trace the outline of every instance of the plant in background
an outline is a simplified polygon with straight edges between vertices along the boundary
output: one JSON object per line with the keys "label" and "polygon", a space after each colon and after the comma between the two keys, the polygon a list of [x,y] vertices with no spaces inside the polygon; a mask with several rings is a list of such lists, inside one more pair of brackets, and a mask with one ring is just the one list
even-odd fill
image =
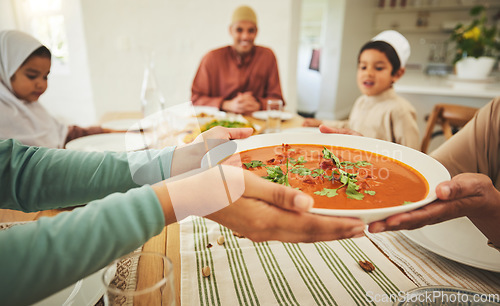
{"label": "plant in background", "polygon": [[467,57],[473,57],[477,58],[483,56],[496,57],[500,49],[500,43],[498,39],[498,31],[495,24],[489,25],[487,24],[486,7],[481,5],[473,7],[470,11],[470,16],[475,17],[469,25],[464,25],[460,23],[455,27],[451,35],[450,40],[456,43],[456,52],[453,61],[454,64],[461,59]]}

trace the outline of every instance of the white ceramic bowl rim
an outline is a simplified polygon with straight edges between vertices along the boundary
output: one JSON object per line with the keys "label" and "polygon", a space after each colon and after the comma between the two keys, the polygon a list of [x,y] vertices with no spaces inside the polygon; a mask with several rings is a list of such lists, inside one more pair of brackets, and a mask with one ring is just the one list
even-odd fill
{"label": "white ceramic bowl rim", "polygon": [[202,167],[208,167],[209,164],[214,165],[229,156],[235,153],[251,149],[275,145],[286,144],[313,144],[343,147],[362,150],[375,153],[395,159],[411,167],[420,173],[427,180],[429,191],[427,195],[423,200],[409,204],[385,208],[367,209],[325,209],[313,208],[310,212],[337,216],[356,217],[368,222],[384,219],[391,215],[406,211],[412,210],[425,205],[435,200],[436,196],[435,189],[438,184],[442,182],[450,179],[450,175],[444,166],[431,157],[419,151],[394,143],[372,138],[358,136],[335,134],[287,133],[278,133],[276,134],[265,134],[253,136],[246,139],[230,141],[214,148],[205,155],[202,160]]}

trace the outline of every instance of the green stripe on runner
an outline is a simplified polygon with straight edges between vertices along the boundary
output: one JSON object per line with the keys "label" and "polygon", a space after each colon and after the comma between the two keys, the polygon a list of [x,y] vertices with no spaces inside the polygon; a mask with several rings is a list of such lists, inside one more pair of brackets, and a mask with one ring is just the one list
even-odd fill
{"label": "green stripe on runner", "polygon": [[292,256],[291,251],[287,246],[288,245],[284,243],[285,250],[286,250],[289,256],[296,268],[304,283],[308,289],[311,294],[317,305],[321,305],[320,304],[316,295],[316,290],[312,288],[309,282],[309,279],[306,279],[306,277],[303,272],[302,269],[299,268],[299,266],[298,262],[294,259],[296,257]]}
{"label": "green stripe on runner", "polygon": [[379,286],[387,288],[387,292],[383,291],[387,294],[399,294],[400,290],[375,263],[372,262],[367,254],[365,254],[357,244],[351,239],[346,239],[344,248],[350,246],[354,253],[354,254],[358,255],[359,260],[367,260],[373,263],[376,269],[372,272],[377,272],[372,275],[381,281]]}
{"label": "green stripe on runner", "polygon": [[[211,292],[212,301],[213,305],[220,305],[220,299],[218,290],[217,285],[216,276],[216,272],[213,260],[212,252],[210,248],[205,248],[206,252],[209,256],[209,262],[210,260],[209,267],[211,268],[211,272],[210,277],[204,278],[209,281]],[[204,236],[205,238],[204,243],[205,247],[209,244],[208,233],[206,222],[206,219],[202,218],[200,220],[202,221],[204,232]],[[216,302],[214,299],[217,299],[217,304]],[[214,295],[215,292],[215,297]]]}
{"label": "green stripe on runner", "polygon": [[285,288],[285,286],[288,291],[288,294],[290,298],[289,301],[294,303],[298,305],[298,302],[290,287],[290,285],[286,279],[285,275],[281,269],[278,261],[274,255],[274,254],[268,242],[265,242],[266,248],[265,250],[269,253],[269,257],[272,258],[272,262],[274,263],[275,270],[278,268],[281,274],[281,279],[283,282],[280,287]]}
{"label": "green stripe on runner", "polygon": [[202,289],[200,273],[201,267],[200,269],[199,260],[199,255],[198,246],[196,242],[198,241],[197,232],[196,228],[195,221],[193,218],[192,220],[193,234],[194,248],[196,259],[196,271],[198,286],[198,295],[200,300],[200,304],[202,304],[202,295],[203,297]]}
{"label": "green stripe on runner", "polygon": [[392,292],[391,284],[389,284],[383,279],[385,275],[372,261],[369,257],[365,256],[361,256],[357,251],[358,250],[351,248],[353,247],[346,242],[345,243],[341,243],[341,245],[351,256],[357,263],[361,260],[371,262],[375,266],[375,270],[369,273],[368,274],[377,285],[389,296],[392,294],[398,292]]}
{"label": "green stripe on runner", "polygon": [[262,243],[253,243],[260,260],[262,266],[265,272],[271,288],[275,297],[276,301],[281,305],[299,305],[282,270],[281,269],[267,241]]}
{"label": "green stripe on runner", "polygon": [[[195,252],[197,260],[197,272],[199,291],[200,304],[211,305],[220,305],[220,298],[218,292],[216,279],[211,251],[211,250],[205,247],[208,243],[208,233],[207,233],[205,220],[201,218],[193,218],[192,222],[193,226],[194,239],[195,243]],[[203,277],[201,271],[204,266],[209,266],[211,269],[211,273],[210,277]]]}
{"label": "green stripe on runner", "polygon": [[[232,234],[227,228],[220,226],[220,230],[224,237],[225,237],[225,241],[224,248],[225,248],[228,261],[228,263],[230,270],[232,276],[233,284],[237,297],[239,304],[239,305],[243,305],[242,302],[242,298],[243,293],[238,289],[243,286],[241,286],[241,281],[239,277],[236,277],[235,273],[234,262],[229,258],[231,258],[230,253],[228,246],[232,245],[232,241],[229,239],[233,236]],[[239,284],[235,281],[238,280]]]}
{"label": "green stripe on runner", "polygon": [[[242,251],[236,238],[228,228],[219,225],[220,232],[225,236],[225,243],[224,247],[226,251],[227,256],[233,278],[233,282],[236,291],[239,295],[241,292],[242,299],[239,298],[240,305],[260,305],[258,298],[251,280],[245,260]],[[235,281],[235,276],[238,281],[238,282]],[[239,284],[239,289],[237,284]]]}
{"label": "green stripe on runner", "polygon": [[324,242],[316,243],[315,242],[315,246],[318,252],[332,272],[337,279],[341,284],[357,305],[370,305],[366,300],[366,292],[359,283],[331,246]]}
{"label": "green stripe on runner", "polygon": [[317,274],[312,265],[308,260],[304,254],[302,250],[298,244],[284,243],[284,246],[289,256],[310,292],[314,299],[318,305],[338,305],[333,297],[327,289]]}
{"label": "green stripe on runner", "polygon": [[[269,283],[271,289],[275,298],[278,303],[285,300],[284,293],[280,290],[280,286],[277,286],[276,273],[272,273],[274,269],[270,266],[272,265],[265,256],[263,248],[258,243],[253,243],[257,254],[261,263],[261,265],[265,273]],[[280,271],[279,270],[278,275]]]}
{"label": "green stripe on runner", "polygon": [[308,260],[299,244],[294,244],[293,246],[296,250],[299,259],[303,262],[304,266],[313,278],[315,280],[315,284],[320,292],[323,296],[328,304],[331,305],[332,301],[336,306],[337,304],[334,298],[326,287],[322,280],[316,272],[313,265]]}
{"label": "green stripe on runner", "polygon": [[201,237],[202,235],[200,231],[201,227],[197,219],[193,218],[192,223],[193,227],[194,245],[196,257],[196,269],[198,284],[198,289],[200,304],[203,304],[204,297],[208,306],[208,295],[203,293],[207,292],[206,283],[203,279],[203,277],[201,274],[201,270],[204,266],[202,254],[203,247],[200,244]]}
{"label": "green stripe on runner", "polygon": [[379,287],[389,296],[396,294],[396,295],[401,291],[382,271],[359,247],[352,239],[346,239],[342,241],[339,241],[341,246],[349,253],[356,262],[358,262],[361,260],[365,261],[366,260],[371,262],[375,266],[375,270],[367,274],[379,285]]}

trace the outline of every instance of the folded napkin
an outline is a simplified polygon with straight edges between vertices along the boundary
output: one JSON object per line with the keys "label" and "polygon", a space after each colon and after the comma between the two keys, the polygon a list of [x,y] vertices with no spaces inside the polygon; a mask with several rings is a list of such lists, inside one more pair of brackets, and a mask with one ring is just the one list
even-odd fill
{"label": "folded napkin", "polygon": [[393,262],[399,266],[412,281],[419,286],[441,285],[458,287],[477,291],[490,294],[496,294],[500,293],[500,273],[497,273],[476,268],[447,259],[427,250],[413,242],[400,232],[387,232],[376,234],[371,234],[367,232],[366,234]]}
{"label": "folded napkin", "polygon": [[[337,241],[302,244],[273,242],[255,243],[248,239],[235,237],[231,230],[207,219],[195,217],[181,223],[180,228],[181,280],[181,305],[349,305],[393,305],[389,298],[416,287],[413,283],[370,242],[366,237]],[[365,272],[358,263],[361,259],[369,261],[376,267],[373,272]],[[210,267],[210,276],[203,276],[203,267]],[[225,244],[219,245],[216,241],[220,236],[224,236]]]}

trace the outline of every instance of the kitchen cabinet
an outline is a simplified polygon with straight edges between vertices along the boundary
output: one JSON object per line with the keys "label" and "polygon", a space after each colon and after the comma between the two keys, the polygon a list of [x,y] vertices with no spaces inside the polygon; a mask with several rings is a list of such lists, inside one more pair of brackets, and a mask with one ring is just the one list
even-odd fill
{"label": "kitchen cabinet", "polygon": [[385,7],[375,9],[375,17],[374,32],[379,32],[383,30],[392,29],[399,31],[404,34],[424,33],[437,33],[450,32],[458,22],[465,22],[470,19],[469,12],[471,8],[479,4],[483,4],[487,6],[488,10],[488,14],[490,18],[500,9],[500,1],[496,0],[482,1],[471,1],[443,0],[441,1],[430,1],[428,2],[420,1],[420,3],[434,3],[434,4],[406,6],[402,7],[401,6],[391,7],[386,4]]}

